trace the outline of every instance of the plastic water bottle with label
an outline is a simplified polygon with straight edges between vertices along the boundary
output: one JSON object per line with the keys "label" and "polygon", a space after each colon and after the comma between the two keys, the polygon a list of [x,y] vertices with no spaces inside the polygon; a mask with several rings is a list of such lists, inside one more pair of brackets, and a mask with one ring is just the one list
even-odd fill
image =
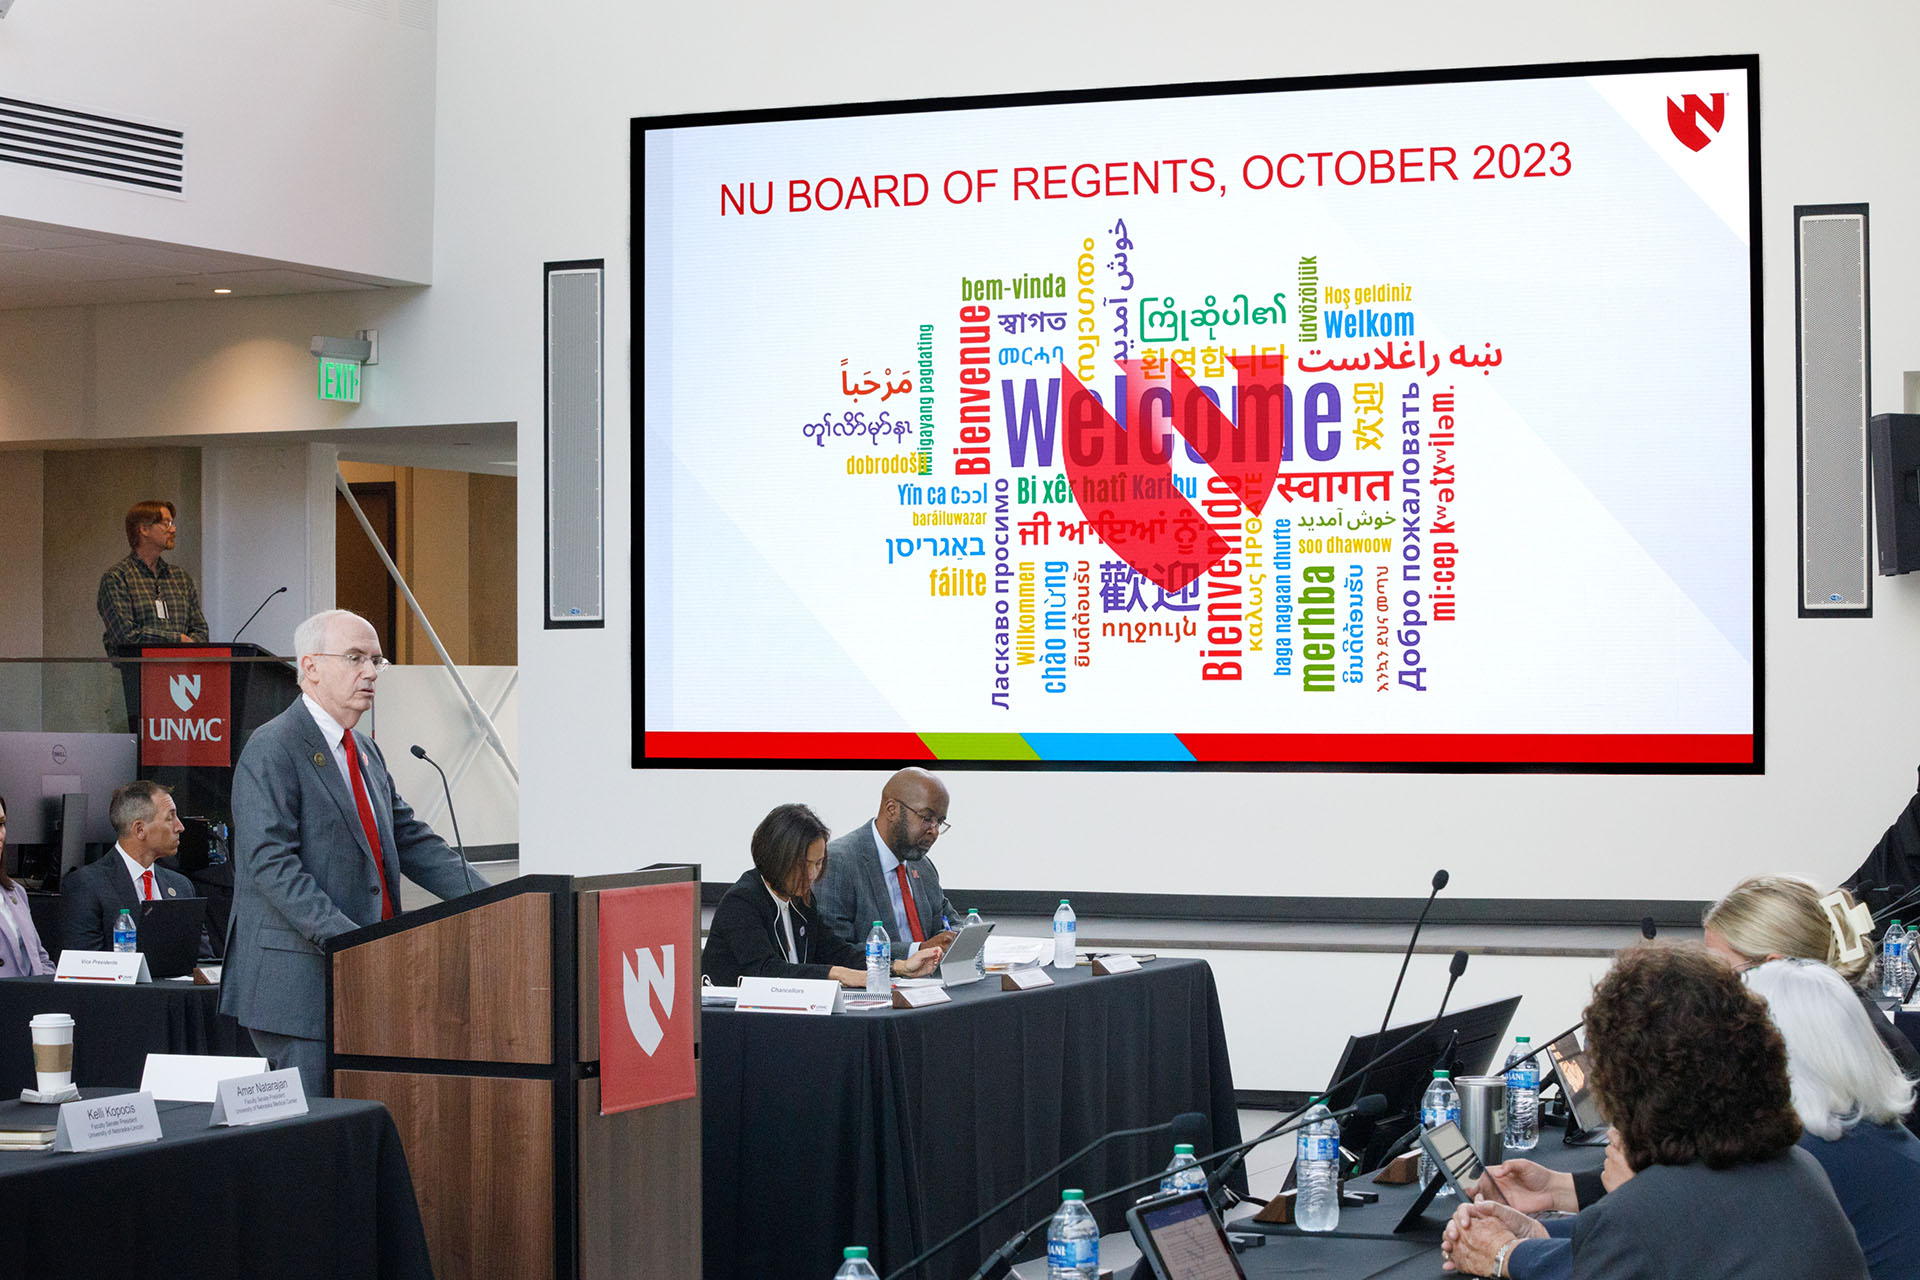
{"label": "plastic water bottle with label", "polygon": [[1883,936],[1881,958],[1881,984],[1883,996],[1898,997],[1904,993],[1904,956],[1906,933],[1900,920],[1896,919],[1891,923]]}
{"label": "plastic water bottle with label", "polygon": [[1505,1074],[1507,1107],[1504,1146],[1506,1150],[1523,1151],[1534,1149],[1538,1142],[1538,1115],[1539,1069],[1537,1057],[1530,1057],[1527,1061],[1516,1066],[1516,1060],[1531,1053],[1530,1037],[1518,1036],[1508,1058]]}
{"label": "plastic water bottle with label", "polygon": [[[984,978],[986,973],[986,964],[984,944],[976,953],[974,964],[975,971],[977,976]],[[980,925],[984,923],[977,908],[971,908],[965,921],[966,926]]]}
{"label": "plastic water bottle with label", "polygon": [[1053,965],[1056,969],[1069,969],[1074,966],[1077,935],[1077,924],[1075,915],[1068,900],[1062,899],[1053,917],[1054,954]]}
{"label": "plastic water bottle with label", "polygon": [[137,936],[137,928],[130,910],[122,909],[117,918],[112,931],[112,947],[116,953],[133,953],[138,951]]}
{"label": "plastic water bottle with label", "polygon": [[1162,1177],[1159,1187],[1160,1194],[1171,1194],[1175,1192],[1201,1188],[1206,1185],[1207,1177],[1205,1170],[1196,1160],[1192,1144],[1181,1143],[1175,1145],[1173,1158]]}
{"label": "plastic water bottle with label", "polygon": [[891,943],[890,936],[880,921],[875,919],[867,937],[865,947],[867,980],[866,991],[871,995],[891,996]]}
{"label": "plastic water bottle with label", "polygon": [[1076,1189],[1063,1190],[1063,1202],[1049,1224],[1047,1246],[1047,1280],[1099,1280],[1099,1228],[1091,1212],[1085,1205],[1083,1191]]}
{"label": "plastic water bottle with label", "polygon": [[1340,1130],[1324,1104],[1316,1103],[1306,1116],[1298,1137],[1296,1161],[1297,1178],[1296,1221],[1301,1230],[1307,1232],[1331,1231],[1337,1227],[1340,1213],[1338,1167]]}
{"label": "plastic water bottle with label", "polygon": [[[1450,1079],[1450,1072],[1444,1069],[1435,1069],[1431,1083],[1423,1096],[1421,1106],[1421,1123],[1424,1130],[1431,1130],[1448,1121],[1458,1123],[1461,1114],[1458,1094]],[[1419,1163],[1419,1180],[1423,1187],[1439,1172],[1423,1149]],[[1437,1194],[1450,1197],[1455,1194],[1451,1186],[1444,1183]]]}
{"label": "plastic water bottle with label", "polygon": [[834,1276],[833,1280],[879,1280],[878,1274],[868,1260],[868,1248],[850,1245],[843,1250],[843,1263]]}

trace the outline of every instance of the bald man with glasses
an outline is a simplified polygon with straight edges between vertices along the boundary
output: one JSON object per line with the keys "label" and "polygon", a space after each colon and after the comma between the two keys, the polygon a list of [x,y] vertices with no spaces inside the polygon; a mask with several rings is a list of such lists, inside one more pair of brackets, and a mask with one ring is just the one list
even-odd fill
{"label": "bald man with glasses", "polygon": [[903,959],[919,946],[948,947],[964,916],[944,894],[937,869],[927,857],[934,843],[951,825],[947,820],[949,797],[943,782],[922,768],[905,768],[891,776],[883,788],[879,810],[873,822],[842,835],[827,845],[827,869],[814,888],[814,902],[823,926],[843,940],[862,946],[874,920],[881,920],[891,937],[894,957]]}

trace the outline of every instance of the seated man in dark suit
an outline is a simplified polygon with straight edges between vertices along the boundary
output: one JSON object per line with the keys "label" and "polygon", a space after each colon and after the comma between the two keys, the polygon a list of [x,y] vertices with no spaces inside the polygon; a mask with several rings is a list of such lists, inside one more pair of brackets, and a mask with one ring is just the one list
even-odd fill
{"label": "seated man in dark suit", "polygon": [[944,893],[936,867],[926,858],[933,844],[948,827],[949,796],[943,782],[922,768],[905,768],[891,776],[883,788],[878,814],[872,823],[848,832],[827,844],[827,867],[814,892],[820,922],[838,938],[863,947],[873,920],[882,920],[890,936],[895,958],[905,958],[918,946],[946,949],[963,918]]}
{"label": "seated man in dark suit", "polygon": [[176,852],[183,827],[168,787],[143,778],[117,787],[107,810],[118,837],[115,848],[105,856],[67,875],[60,885],[60,942],[63,950],[111,951],[113,929],[121,910],[137,911],[140,901],[196,897],[192,882],[182,875],[153,863]]}

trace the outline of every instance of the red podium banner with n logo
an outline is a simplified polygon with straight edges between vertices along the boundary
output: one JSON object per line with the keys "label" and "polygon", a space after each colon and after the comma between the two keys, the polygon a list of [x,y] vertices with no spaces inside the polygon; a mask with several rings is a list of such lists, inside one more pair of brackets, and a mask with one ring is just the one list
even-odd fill
{"label": "red podium banner with n logo", "polygon": [[688,923],[696,909],[692,882],[601,891],[598,897],[601,1115],[694,1097],[696,1085],[693,1037],[695,956],[688,954]]}
{"label": "red podium banner with n logo", "polygon": [[231,766],[232,758],[231,680],[228,648],[148,649],[143,651],[147,657],[178,660],[143,662],[140,685],[140,760],[142,766]]}

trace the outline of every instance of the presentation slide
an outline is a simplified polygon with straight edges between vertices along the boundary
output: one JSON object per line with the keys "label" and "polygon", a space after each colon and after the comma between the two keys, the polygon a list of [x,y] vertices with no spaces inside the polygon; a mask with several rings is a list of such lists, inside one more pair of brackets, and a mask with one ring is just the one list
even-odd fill
{"label": "presentation slide", "polygon": [[636,491],[635,766],[989,765],[995,767],[1542,769],[1752,773],[1761,769],[1756,59],[1732,57],[798,109],[634,121]]}

